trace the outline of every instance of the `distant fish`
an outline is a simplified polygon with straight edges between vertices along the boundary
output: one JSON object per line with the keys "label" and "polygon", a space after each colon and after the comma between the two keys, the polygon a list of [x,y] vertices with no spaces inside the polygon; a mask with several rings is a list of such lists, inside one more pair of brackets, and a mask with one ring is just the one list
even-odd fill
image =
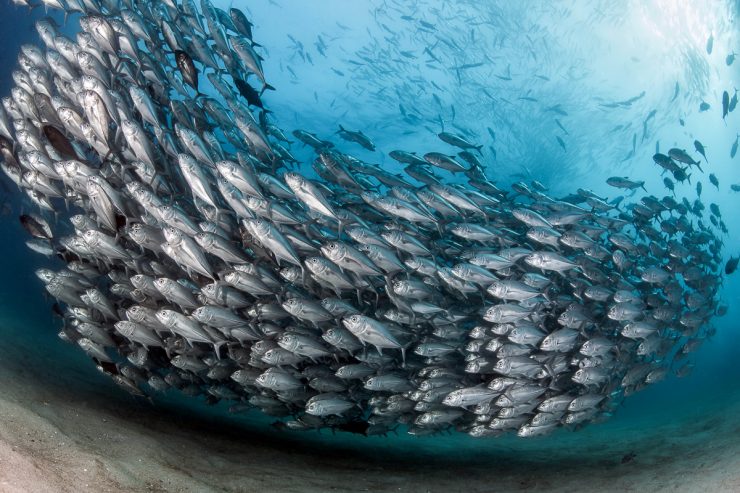
{"label": "distant fish", "polygon": [[694,144],[695,150],[702,155],[705,160],[705,162],[708,162],[706,156],[705,151],[705,147],[700,141],[696,140],[695,139]]}
{"label": "distant fish", "polygon": [[729,66],[733,64],[736,55],[734,51],[726,56],[726,65]]}
{"label": "distant fish", "polygon": [[494,74],[494,76],[501,80],[510,81],[512,80],[511,73],[511,68],[510,63],[507,67],[507,74],[503,75]]}
{"label": "distant fish", "polygon": [[728,113],[729,113],[733,112],[737,105],[738,99],[737,90],[736,88],[734,94],[732,97],[729,102],[728,109]]}
{"label": "distant fish", "polygon": [[737,152],[738,148],[738,139],[740,138],[740,134],[738,134],[737,136],[736,134],[736,139],[733,144],[731,148],[730,155],[731,158],[734,158]]}
{"label": "distant fish", "polygon": [[675,186],[673,182],[670,178],[666,177],[665,177],[663,181],[664,182],[664,186],[672,192],[675,197]]}
{"label": "distant fish", "polygon": [[725,119],[729,111],[729,100],[730,102],[729,94],[727,91],[723,91],[722,98],[722,116],[723,120]]}
{"label": "distant fish", "polygon": [[706,102],[702,101],[699,107],[699,110],[700,112],[704,112],[710,109],[710,104]]}
{"label": "distant fish", "polygon": [[740,256],[736,256],[738,257],[731,257],[728,261],[725,266],[725,273],[728,275],[733,274],[736,270],[740,261]]}
{"label": "distant fish", "polygon": [[471,63],[458,66],[454,67],[451,68],[454,70],[466,70],[468,69],[480,67],[484,65],[484,62],[478,62],[476,63]]}
{"label": "distant fish", "polygon": [[337,132],[344,140],[354,142],[359,144],[367,150],[374,151],[376,147],[374,143],[361,131],[351,131],[346,129],[341,125],[339,125],[340,130]]}
{"label": "distant fish", "polygon": [[557,136],[556,135],[556,139],[558,143],[565,152],[567,152],[566,146],[565,143],[561,137]]}
{"label": "distant fish", "polygon": [[547,108],[543,111],[552,112],[553,112],[562,116],[568,116],[568,113],[562,109],[560,103],[555,105]]}
{"label": "distant fish", "polygon": [[432,152],[424,154],[424,158],[428,163],[440,168],[453,172],[460,172],[468,170],[465,166],[451,156],[436,152]]}
{"label": "distant fish", "polygon": [[482,145],[476,145],[471,143],[461,136],[459,135],[448,132],[442,132],[438,134],[438,138],[444,142],[459,148],[464,149],[474,149],[481,153]]}
{"label": "distant fish", "polygon": [[679,84],[680,83],[676,82],[675,87],[674,94],[671,100],[671,102],[675,101],[679,94]]}
{"label": "distant fish", "polygon": [[711,54],[713,49],[713,40],[714,42],[713,36],[711,33],[706,44],[706,50],[708,54]]}
{"label": "distant fish", "polygon": [[611,177],[606,180],[608,185],[618,188],[622,188],[626,189],[633,190],[637,188],[641,188],[646,191],[647,191],[644,186],[645,182],[643,181],[635,181],[631,180],[627,177]]}
{"label": "distant fish", "polygon": [[557,118],[554,120],[560,129],[567,135],[569,135],[569,133],[564,127],[559,120]]}
{"label": "distant fish", "polygon": [[691,165],[695,165],[699,168],[699,162],[695,161],[685,150],[677,148],[673,148],[668,150],[668,156],[676,161]]}

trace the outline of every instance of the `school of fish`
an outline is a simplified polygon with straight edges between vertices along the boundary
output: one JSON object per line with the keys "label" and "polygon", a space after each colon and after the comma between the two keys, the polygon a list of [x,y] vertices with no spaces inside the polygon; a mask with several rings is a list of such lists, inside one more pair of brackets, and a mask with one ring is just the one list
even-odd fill
{"label": "school of fish", "polygon": [[[728,309],[718,301],[722,274],[722,214],[713,203],[706,225],[703,202],[651,196],[613,201],[582,189],[564,198],[551,197],[538,181],[501,189],[487,179],[478,146],[457,133],[441,132],[438,138],[460,151],[455,155],[392,150],[389,155],[405,168],[400,175],[337,150],[334,144],[302,129],[291,134],[316,152],[312,164],[300,163],[292,156],[287,135],[269,117],[259,96],[271,88],[247,16],[236,7],[225,11],[203,0],[198,8],[192,1],[44,0],[45,5],[82,14],[76,39],[67,38],[48,17],[35,25],[45,46],[24,45],[13,74],[15,86],[0,106],[0,149],[4,174],[24,192],[38,211],[20,216],[32,250],[59,259],[60,269],[36,271],[65,321],[59,337],[79,346],[116,383],[136,396],[172,389],[213,402],[230,401],[234,412],[255,409],[279,418],[278,427],[296,430],[330,428],[369,435],[384,434],[400,425],[411,434],[422,435],[453,429],[479,438],[513,432],[522,437],[543,435],[563,426],[573,428],[609,417],[626,396],[674,373],[685,376],[693,366],[687,357],[713,334],[712,318]],[[683,149],[653,156],[654,162],[681,182],[698,163]],[[338,137],[372,151],[376,146],[364,132],[339,127]],[[645,183],[615,176],[607,183],[636,195]],[[215,90],[211,96],[199,92],[207,83]]]}

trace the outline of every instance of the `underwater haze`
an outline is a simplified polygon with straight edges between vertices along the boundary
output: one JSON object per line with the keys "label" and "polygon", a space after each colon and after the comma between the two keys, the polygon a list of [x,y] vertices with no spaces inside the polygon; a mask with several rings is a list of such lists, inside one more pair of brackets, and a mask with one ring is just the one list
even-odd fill
{"label": "underwater haze", "polygon": [[[265,0],[197,3],[198,16],[170,14],[194,3],[173,1],[142,8],[142,1],[119,2],[140,13],[160,46],[135,45],[170,75],[157,85],[132,61],[102,66],[118,75],[104,82],[127,111],[85,134],[58,121],[59,141],[43,146],[50,162],[79,158],[127,202],[106,217],[83,184],[52,177],[46,210],[14,181],[10,161],[28,173],[21,122],[3,140],[0,320],[0,491],[358,491],[740,491],[740,326],[740,276],[731,265],[740,253],[740,110],[735,109],[740,78],[740,1],[338,1]],[[42,19],[76,42],[83,14],[0,2],[0,97],[17,97],[20,46],[30,44],[47,49],[34,24]],[[112,292],[109,273],[178,279],[196,301],[190,306],[153,291],[140,299]],[[135,202],[134,182],[231,245],[208,250],[205,235],[188,234]],[[253,274],[273,291],[233,305],[208,295],[209,285],[237,286],[226,275]],[[204,252],[194,260],[132,240],[133,224],[154,225],[166,245],[198,241]],[[221,53],[209,18],[240,8],[252,25],[250,36],[223,25],[233,51]],[[60,238],[88,238],[69,222],[75,213],[89,218],[84,226],[122,248],[82,254]],[[73,262],[89,268],[77,290],[54,294],[37,269],[60,272]],[[139,85],[155,103],[162,128],[147,119],[127,91]],[[161,33],[162,15],[183,34],[184,62]],[[219,69],[209,68],[192,48],[198,22]],[[609,252],[586,255],[562,239],[575,231]],[[149,330],[146,344],[126,335],[120,321],[167,326]],[[18,217],[34,214],[50,224],[54,234],[33,235]],[[22,115],[41,137],[53,141],[39,107]],[[626,290],[640,314],[621,318],[610,310]],[[249,329],[210,321],[207,306],[249,322]],[[123,127],[125,118],[133,119],[153,150],[141,151]],[[228,160],[257,182],[230,180],[217,164]],[[97,339],[78,331],[83,311],[87,314],[105,333]],[[497,361],[537,360],[533,370],[502,371]],[[371,371],[354,380],[335,377],[338,367],[353,365]],[[329,245],[358,253],[359,265],[335,260]],[[651,319],[657,300],[676,311],[669,322]],[[113,314],[88,301],[92,287],[108,296]],[[114,18],[113,1],[68,3],[100,7],[96,16]],[[150,159],[156,179],[142,180],[132,164]],[[397,230],[418,240],[419,250],[387,240]],[[194,333],[166,321],[164,310],[195,323]],[[560,329],[567,349],[548,349],[542,341]],[[336,297],[350,306],[340,315],[321,318]],[[556,254],[559,268],[538,264],[532,253]],[[412,262],[430,258],[438,272],[426,277]],[[371,246],[380,246],[398,267],[383,268]],[[476,253],[509,265],[476,269]],[[544,399],[569,398],[559,413],[541,407]],[[155,322],[134,319],[132,306],[151,308]],[[598,356],[579,349],[591,339],[609,347]],[[470,403],[455,405],[449,394],[473,388]],[[309,267],[311,257],[335,274],[329,281]],[[360,241],[346,232],[362,224],[375,234]],[[276,363],[254,348],[260,344],[289,359]],[[352,339],[339,344],[326,334],[335,325]],[[208,100],[219,101],[226,120],[203,108]],[[235,48],[259,54],[256,71]],[[367,379],[387,375],[397,379],[380,389]],[[209,73],[228,85],[233,102],[214,85]],[[562,209],[578,216],[574,223],[555,223]],[[582,410],[571,403],[584,395],[597,400]],[[401,282],[420,290],[419,298],[401,292]],[[248,384],[233,376],[236,369],[251,371]],[[615,247],[620,230],[635,244]],[[89,121],[86,104],[67,99]],[[51,77],[49,94],[65,98]],[[486,239],[467,238],[466,224]],[[497,256],[524,247],[514,259]],[[202,141],[186,145],[188,130]],[[494,355],[504,344],[514,355]],[[519,401],[515,389],[535,395]],[[257,196],[269,204],[258,213]],[[66,198],[53,196],[55,182]],[[102,60],[114,60],[101,46]]]}

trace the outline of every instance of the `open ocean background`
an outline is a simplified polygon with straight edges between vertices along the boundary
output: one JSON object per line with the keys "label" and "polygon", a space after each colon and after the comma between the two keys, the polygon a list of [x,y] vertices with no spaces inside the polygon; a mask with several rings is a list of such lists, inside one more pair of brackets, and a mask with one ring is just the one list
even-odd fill
{"label": "open ocean background", "polygon": [[[490,82],[493,93],[539,95],[541,103],[513,100],[508,109],[485,114],[477,85],[458,90],[454,74],[426,69],[420,61],[418,72],[407,76],[435,79],[444,104],[437,109],[429,94],[418,94],[417,106],[404,109],[428,116],[438,110],[449,120],[449,105],[455,105],[456,123],[481,135],[486,163],[494,169],[493,176],[504,186],[516,181],[523,168],[562,197],[580,187],[613,197],[619,194],[605,184],[606,177],[618,175],[646,181],[647,190],[659,197],[666,194],[657,166],[651,160],[658,139],[663,152],[673,146],[693,151],[693,139],[702,140],[707,150],[702,200],[719,204],[730,235],[724,235],[724,259],[740,254],[740,193],[729,190],[730,183],[740,183],[740,156],[730,159],[730,148],[740,130],[740,109],[721,119],[721,94],[740,86],[740,60],[727,67],[725,57],[734,50],[740,52],[740,1],[551,2],[522,2],[540,27],[529,32],[542,52],[534,59],[522,34],[527,18],[495,26],[504,40],[501,50],[490,54],[504,73],[508,62],[514,79],[505,85],[499,79],[482,77],[475,84]],[[623,455],[642,435],[707,432],[696,427],[697,422],[738,427],[737,407],[740,403],[740,272],[725,278],[721,298],[729,307],[727,315],[713,320],[718,332],[690,357],[697,367],[682,380],[673,376],[627,398],[612,420],[574,432],[562,430],[543,438],[524,440],[513,437],[475,440],[461,434],[416,438],[407,435],[369,438],[313,432],[289,435],[268,426],[273,419],[257,415],[229,415],[225,404],[210,407],[173,393],[154,397],[155,406],[129,396],[98,372],[83,352],[56,337],[61,323],[51,315],[51,302],[33,271],[49,262],[25,248],[26,235],[16,218],[29,208],[9,180],[2,176],[3,215],[0,219],[0,299],[1,371],[15,371],[27,376],[31,385],[63,387],[72,401],[88,408],[103,400],[106,406],[129,407],[143,414],[162,412],[177,419],[203,421],[210,427],[244,431],[306,453],[338,447],[368,453],[404,457],[456,456],[454,460],[475,460],[483,452],[502,461],[524,457],[552,458],[586,453],[624,441]],[[364,2],[279,0],[248,2],[257,41],[265,47],[265,73],[277,90],[263,96],[283,129],[302,128],[328,137],[340,124],[365,131],[384,154],[395,148],[426,151],[436,139],[433,133],[402,120],[398,107],[399,73],[373,79],[347,62],[358,49],[385,43],[381,22],[394,31],[413,30],[413,24],[400,19],[401,11],[388,2],[388,19],[377,20],[379,2]],[[0,95],[8,95],[12,83],[11,75],[21,43],[40,43],[32,22],[45,15],[42,8],[30,11],[0,0]],[[534,108],[559,104],[569,112],[559,118],[568,129],[566,154],[556,143],[551,117]],[[433,0],[407,11],[443,27],[460,21],[435,18]],[[608,110],[598,107],[598,102],[621,101],[643,92],[645,96],[631,107]],[[647,139],[641,143],[642,123],[651,109],[658,109]],[[288,34],[303,43],[314,64],[302,60]],[[418,36],[401,36],[410,51],[421,56]],[[324,58],[312,46],[320,34],[330,42]],[[632,146],[632,133],[638,133],[635,157],[621,162]],[[692,185],[677,185],[678,195],[696,196]],[[539,86],[530,80],[533,73],[553,75]],[[721,190],[716,190],[705,177],[710,172],[717,174]],[[485,142],[487,126],[500,136],[496,143]],[[393,86],[384,97],[374,96],[386,82]],[[710,33],[714,39],[713,54],[707,54],[706,43]],[[678,99],[670,103],[677,80],[681,89]],[[711,103],[709,111],[699,112],[700,101]],[[489,146],[495,145],[497,158],[493,159]],[[670,440],[652,445],[670,447]],[[619,124],[627,127],[610,133]]]}

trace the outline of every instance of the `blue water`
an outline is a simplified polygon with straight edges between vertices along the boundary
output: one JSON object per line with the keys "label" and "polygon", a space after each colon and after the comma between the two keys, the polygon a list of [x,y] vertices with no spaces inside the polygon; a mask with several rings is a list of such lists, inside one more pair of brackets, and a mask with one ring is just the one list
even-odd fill
{"label": "blue water", "polygon": [[[662,151],[675,146],[693,150],[693,139],[700,139],[708,149],[708,171],[718,176],[721,190],[715,190],[704,176],[704,203],[716,202],[722,210],[730,234],[724,237],[724,257],[740,254],[740,194],[730,191],[729,183],[740,183],[740,157],[729,158],[731,144],[740,128],[740,109],[721,120],[720,92],[740,86],[740,60],[727,67],[724,57],[740,45],[737,26],[740,2],[563,2],[552,8],[544,2],[525,8],[504,1],[501,8],[480,9],[453,2],[414,2],[416,9],[393,3],[325,1],[319,3],[281,0],[274,2],[249,2],[256,38],[264,47],[267,80],[279,90],[265,93],[264,100],[284,129],[302,128],[329,138],[339,123],[370,135],[382,152],[398,149],[425,152],[439,145],[434,134],[441,128],[430,121],[438,113],[447,125],[468,128],[480,136],[491,175],[504,186],[525,177],[541,181],[558,196],[584,187],[612,197],[619,194],[605,184],[606,177],[620,174],[645,181],[650,193],[665,195],[659,171],[650,159],[658,140]],[[477,441],[464,436],[367,438],[309,433],[287,437],[267,426],[273,420],[259,415],[229,416],[225,405],[209,406],[174,395],[154,396],[158,409],[229,426],[240,426],[284,440],[336,445],[372,451],[386,451],[389,440],[400,453],[457,453],[469,458],[483,450],[504,455],[537,450],[553,450],[577,441],[598,444],[620,433],[639,435],[659,424],[687,421],[709,412],[724,420],[738,420],[721,412],[736,404],[740,395],[740,273],[725,278],[720,297],[730,307],[726,316],[713,320],[718,332],[691,359],[697,366],[687,378],[671,377],[629,398],[608,423],[591,425],[580,432],[560,431],[553,436],[525,442],[515,437]],[[0,316],[3,345],[20,348],[12,364],[26,366],[42,385],[59,380],[88,398],[98,395],[152,413],[154,408],[123,393],[99,373],[84,354],[56,337],[60,322],[51,315],[51,303],[32,271],[48,262],[24,248],[25,235],[16,218],[24,207],[8,181],[2,200],[12,205],[12,213],[0,217]],[[484,54],[495,61],[496,70],[487,70],[462,84],[451,69],[430,68],[420,61],[430,36],[417,34],[418,18],[434,23],[446,32],[456,26],[496,34],[492,40],[479,33],[460,54],[459,64],[474,63]],[[32,14],[4,3],[0,7],[0,67],[13,67],[20,44],[38,41],[31,22],[45,13],[37,8]],[[373,56],[388,50],[388,74],[372,74],[356,53]],[[347,143],[345,150],[392,168],[395,164],[382,153],[367,153]],[[629,107],[609,109],[600,105],[637,96],[644,90],[646,95]],[[8,69],[0,74],[0,94],[7,94],[12,83]],[[652,109],[658,110],[644,142],[642,123]],[[403,118],[400,104],[405,112],[424,115],[425,123],[413,124]],[[314,63],[306,62],[287,35],[302,43]],[[320,34],[329,44],[324,58],[314,44]],[[567,110],[567,117],[541,110],[556,104]],[[412,53],[417,58],[402,60],[392,47]],[[683,185],[677,192],[694,198],[693,186]],[[706,54],[706,40],[711,33],[714,39],[713,54]],[[637,143],[634,158],[625,159],[636,133]],[[486,84],[496,100],[493,104],[479,89]],[[433,80],[438,88],[404,80]],[[554,136],[563,137],[568,151],[562,151]],[[710,111],[699,112],[700,101],[710,102]],[[567,136],[553,122],[555,117],[567,128]],[[680,88],[679,96],[671,103],[676,81]],[[310,153],[295,149],[296,157],[307,158]],[[511,73],[511,82],[495,77]],[[414,16],[414,22],[401,19],[401,14]],[[495,142],[485,127],[495,129]],[[538,98],[537,104],[518,97]]]}

